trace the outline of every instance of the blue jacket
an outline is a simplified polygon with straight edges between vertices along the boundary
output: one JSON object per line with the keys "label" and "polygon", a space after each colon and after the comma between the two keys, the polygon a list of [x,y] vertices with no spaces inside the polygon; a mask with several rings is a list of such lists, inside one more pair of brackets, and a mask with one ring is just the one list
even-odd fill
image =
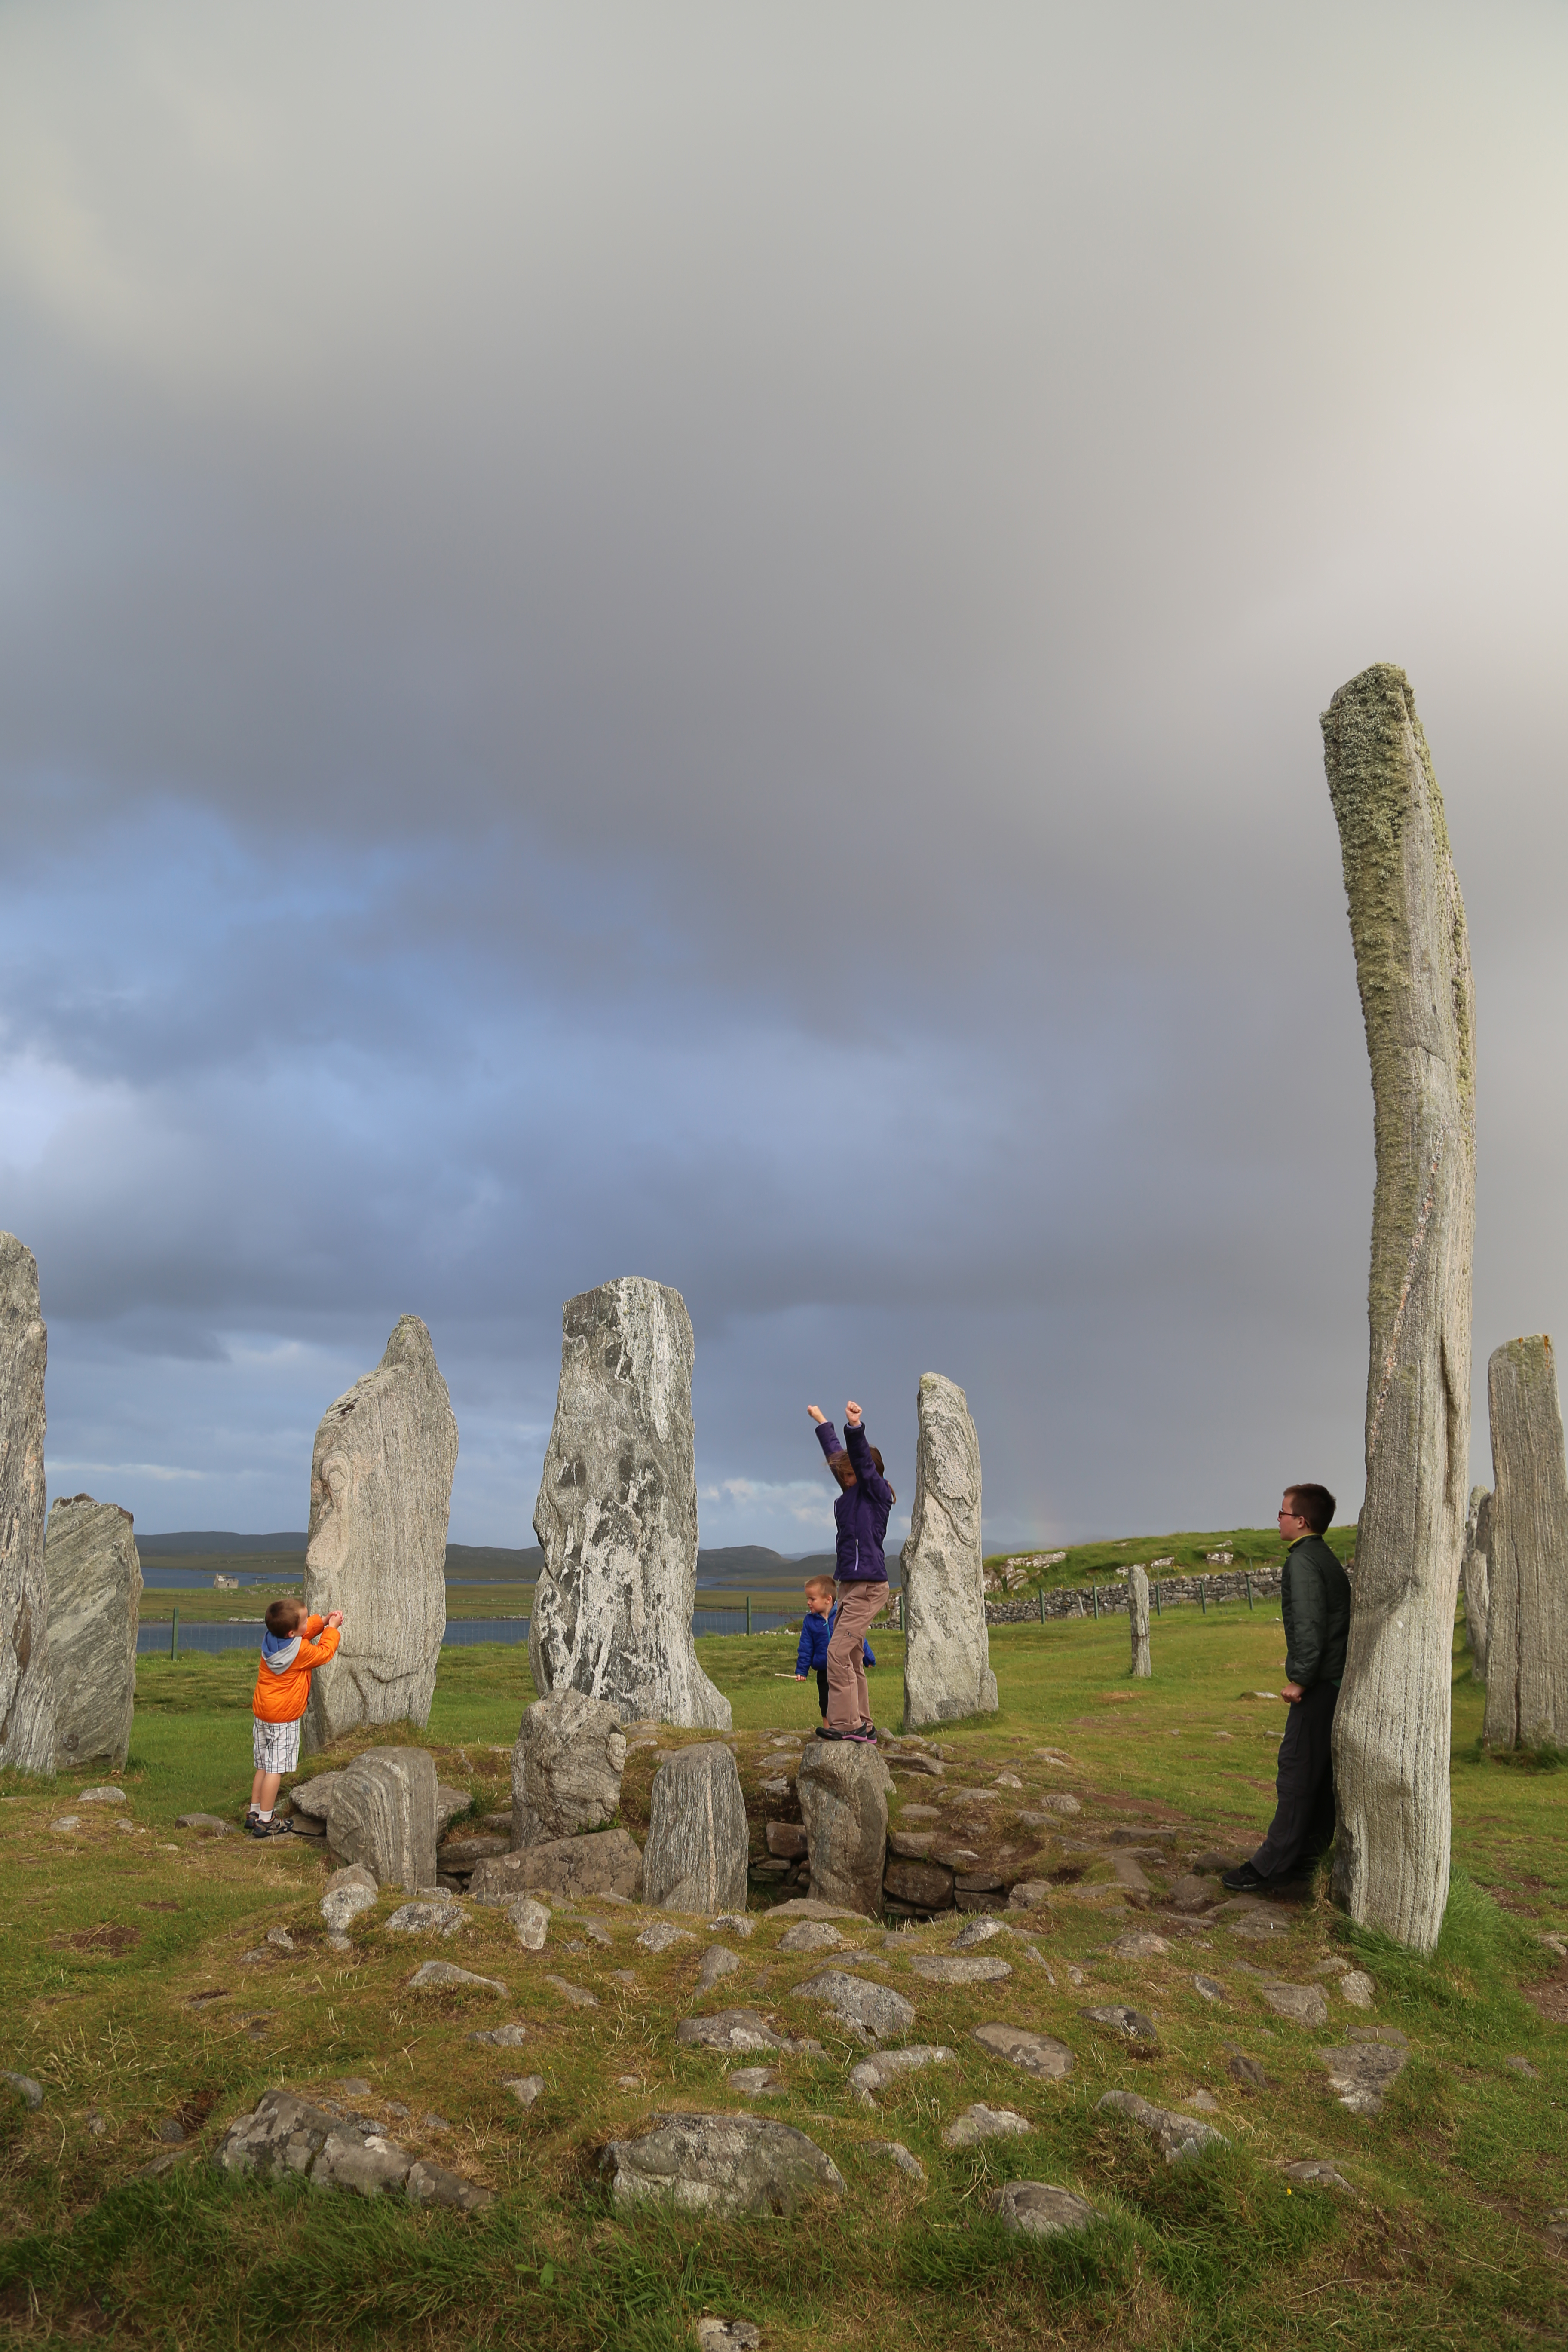
{"label": "blue jacket", "polygon": [[[838,1612],[836,1605],[826,1618],[809,1610],[804,1619],[795,1671],[797,1675],[805,1675],[826,1667],[828,1645]],[[866,1664],[875,1666],[876,1661],[869,1642],[863,1639],[862,1651]]]}
{"label": "blue jacket", "polygon": [[816,1423],[816,1436],[826,1457],[847,1449],[858,1480],[854,1487],[840,1491],[834,1507],[837,1531],[835,1576],[841,1580],[888,1581],[882,1544],[894,1498],[892,1490],[876,1468],[863,1426],[847,1427],[843,1449],[832,1423]]}

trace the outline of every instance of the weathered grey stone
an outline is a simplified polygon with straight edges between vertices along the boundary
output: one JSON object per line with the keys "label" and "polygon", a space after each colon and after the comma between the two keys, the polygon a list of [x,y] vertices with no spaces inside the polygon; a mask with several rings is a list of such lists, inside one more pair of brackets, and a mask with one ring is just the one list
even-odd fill
{"label": "weathered grey stone", "polygon": [[214,2168],[233,2174],[308,2173],[331,2135],[340,2127],[341,2118],[281,2089],[265,2092],[254,2112],[235,2119],[212,2158]]}
{"label": "weathered grey stone", "polygon": [[1357,2193],[1336,2167],[1324,2159],[1302,2159],[1283,2167],[1286,2178],[1300,2184],[1327,2186],[1338,2189],[1354,2197]]}
{"label": "weathered grey stone", "polygon": [[1047,2237],[1088,2227],[1101,2218],[1097,2210],[1079,2196],[1054,2184],[1014,2180],[993,2192],[989,2205],[1010,2231],[1036,2237]]}
{"label": "weathered grey stone", "polygon": [[353,1918],[376,1906],[377,1889],[374,1873],[362,1864],[353,1864],[332,1873],[318,1905],[321,1915],[330,1932],[342,1933]]}
{"label": "weathered grey stone", "polygon": [[1088,2009],[1085,2012],[1091,2021],[1135,2043],[1154,2043],[1157,2040],[1156,2028],[1152,2021],[1143,2013],[1123,2004],[1107,2004]]}
{"label": "weathered grey stone", "polygon": [[815,1742],[803,1757],[797,1778],[798,1795],[807,1835],[813,1898],[875,1918],[880,1913],[890,1777],[872,1744]]}
{"label": "weathered grey stone", "polygon": [[110,1783],[82,1790],[79,1793],[78,1801],[84,1803],[122,1804],[127,1801],[126,1791],[121,1788]]}
{"label": "weathered grey stone", "polygon": [[536,2074],[522,2077],[503,2078],[502,2087],[510,2091],[521,2107],[526,2110],[531,2108],[543,2093],[545,2087],[544,2077]]}
{"label": "weathered grey stone", "polygon": [[769,1855],[780,1859],[801,1859],[808,1853],[805,1833],[803,1824],[770,1820],[764,1823],[764,1840]]}
{"label": "weathered grey stone", "polygon": [[951,2148],[963,2148],[990,2138],[1026,2135],[1035,2128],[1028,2119],[1015,2111],[1005,2109],[994,2109],[977,2102],[963,2112],[942,2133],[943,2144]]}
{"label": "weathered grey stone", "polygon": [[601,2154],[601,2169],[610,2174],[612,2194],[618,2204],[659,2203],[711,2216],[789,2214],[805,2196],[842,2196],[846,2185],[835,2164],[807,2137],[792,2126],[753,2116],[686,2114],[659,2116],[635,2139],[610,2143]]}
{"label": "weathered grey stone", "polygon": [[1073,2056],[1067,2045],[1048,2035],[1006,2023],[994,2021],[973,2029],[971,2037],[990,2053],[1041,2080],[1064,2080],[1072,2073]]}
{"label": "weathered grey stone", "polygon": [[698,1973],[697,1987],[698,1993],[705,1993],[725,1976],[738,1969],[740,1963],[738,1956],[722,1946],[714,1945],[705,1954]]}
{"label": "weathered grey stone", "polygon": [[858,2152],[862,2157],[883,2156],[910,2177],[923,2184],[927,2178],[924,2167],[900,2141],[870,2140],[863,2143]]}
{"label": "weathered grey stone", "polygon": [[291,1811],[324,1822],[329,1819],[332,1799],[344,1776],[341,1769],[317,1773],[307,1780],[296,1782],[289,1793]]}
{"label": "weathered grey stone", "polygon": [[794,1989],[793,1998],[818,2002],[854,2032],[880,2041],[909,2030],[916,2015],[911,2002],[892,1990],[841,1970],[830,1969]]}
{"label": "weathered grey stone", "polygon": [[520,1946],[526,1950],[540,1950],[544,1948],[552,1916],[549,1908],[531,1895],[512,1897],[504,1907]]}
{"label": "weathered grey stone", "polygon": [[753,2051],[800,2052],[817,2049],[818,2045],[807,2038],[793,2038],[777,2031],[757,2011],[743,2008],[723,2011],[708,2017],[688,2017],[677,2025],[676,2039],[679,2046],[709,2048],[737,2052]]}
{"label": "weathered grey stone", "polygon": [[33,1255],[14,1234],[0,1232],[0,1768],[47,1774],[54,1769],[56,1703],[49,1662],[46,1566],[45,1388],[47,1330],[41,1316],[37,1265]]}
{"label": "weathered grey stone", "polygon": [[1154,2105],[1137,2095],[1123,2091],[1110,2091],[1097,2101],[1099,2110],[1120,2112],[1153,2139],[1163,2151],[1168,2164],[1193,2159],[1209,2146],[1229,2145],[1225,2137],[1209,2125]]}
{"label": "weathered grey stone", "polygon": [[1211,1882],[1201,1876],[1190,1873],[1178,1877],[1170,1890],[1169,1899],[1173,1908],[1183,1914],[1194,1915],[1209,1908],[1215,1902],[1217,1891]]}
{"label": "weathered grey stone", "polygon": [[521,2046],[527,2040],[528,2031],[527,2026],[518,2021],[494,2029],[472,2032],[467,2038],[469,2042],[479,2044],[507,2048]]}
{"label": "weathered grey stone", "polygon": [[763,2341],[761,2330],[753,2324],[742,2319],[727,2319],[715,2316],[710,2316],[698,2319],[695,2331],[698,2352],[758,2352]]}
{"label": "weathered grey stone", "polygon": [[725,1743],[711,1740],[682,1748],[665,1759],[652,1783],[648,1832],[643,1855],[644,1899],[647,1904],[683,1913],[743,1906],[746,1900],[749,1833],[744,1800],[734,1754]]}
{"label": "weathered grey stone", "polygon": [[1141,1564],[1132,1564],[1128,1570],[1129,1615],[1131,1656],[1131,1672],[1133,1678],[1148,1678],[1152,1676],[1150,1633],[1150,1589],[1147,1571]]}
{"label": "weathered grey stone", "polygon": [[1016,1932],[994,1917],[978,1916],[971,1919],[953,1939],[953,1950],[960,1951],[973,1949],[1002,1936],[1012,1936]]}
{"label": "weathered grey stone", "polygon": [[91,1761],[108,1761],[111,1769],[122,1769],[128,1754],[133,1710],[139,1602],[142,1583],[131,1513],[84,1494],[57,1499],[49,1511],[45,1538],[50,1671],[55,1691],[55,1769],[61,1770]]}
{"label": "weathered grey stone", "polygon": [[690,1403],[693,1344],[689,1317],[678,1292],[644,1278],[625,1277],[580,1295],[565,1303],[559,1395],[533,1518],[544,1556],[530,1622],[530,1654],[535,1685],[543,1694],[570,1685],[613,1706],[619,1717],[728,1730],[731,1708],[697,1664],[691,1632],[698,1532],[693,1430]]}
{"label": "weathered grey stone", "polygon": [[765,1915],[771,1924],[789,1918],[856,1920],[864,1916],[845,1906],[807,1896],[795,1898],[772,1906]]}
{"label": "weathered grey stone", "polygon": [[640,1931],[636,1940],[641,1948],[656,1955],[661,1953],[679,1942],[698,1940],[693,1931],[679,1927],[669,1921],[655,1921]]}
{"label": "weathered grey stone", "polygon": [[414,2160],[408,2151],[375,2133],[366,2134],[361,2126],[338,2123],[329,2135],[309,2174],[313,2187],[350,2191],[370,2198],[404,2185]]}
{"label": "weathered grey stone", "polygon": [[458,1450],[458,1428],[426,1326],[417,1317],[403,1316],[390,1337],[380,1365],[329,1407],[317,1430],[313,1453],[303,1599],[311,1612],[345,1612],[336,1657],[315,1672],[301,1735],[301,1753],[312,1754],[359,1726],[406,1721],[426,1726],[446,1622],[445,1562],[450,1492]]}
{"label": "weathered grey stone", "polygon": [[829,1951],[841,1948],[845,1939],[832,1923],[803,1920],[792,1923],[779,1937],[778,1950],[788,1953]]}
{"label": "weathered grey stone", "polygon": [[954,1955],[911,1955],[910,1965],[915,1972],[929,1982],[947,1985],[1000,1981],[1011,1977],[1011,1965],[998,1956]]}
{"label": "weathered grey stone", "polygon": [[0,2073],[0,2081],[9,2085],[22,2099],[28,2110],[36,2111],[42,2105],[44,2095],[42,2087],[35,2079],[16,2072],[4,2071]]}
{"label": "weathered grey stone", "polygon": [[1378,2114],[1388,2089],[1408,2061],[1408,2050],[1402,2041],[1358,2042],[1350,2045],[1319,2050],[1316,2056],[1328,2072],[1331,2090],[1351,2113],[1366,2116]]}
{"label": "weathered grey stone", "polygon": [[1363,2010],[1370,2010],[1374,2006],[1375,1990],[1373,1979],[1364,1971],[1352,1970],[1344,1972],[1340,1978],[1338,1989],[1342,1999],[1349,2004]]}
{"label": "weathered grey stone", "polygon": [[447,2169],[419,2159],[411,2165],[405,2184],[405,2196],[412,2204],[440,2205],[465,2211],[479,2211],[494,2202],[494,2192]]}
{"label": "weathered grey stone", "polygon": [[607,1895],[635,1900],[643,1891],[643,1856],[628,1832],[618,1828],[548,1842],[488,1859],[476,1865],[469,1883],[470,1897],[483,1903],[505,1903],[522,1891],[532,1891],[571,1901]]}
{"label": "weathered grey stone", "polygon": [[883,1874],[884,1893],[919,1910],[935,1911],[952,1908],[954,1893],[953,1872],[932,1862],[898,1859],[889,1862]]}
{"label": "weathered grey stone", "polygon": [[568,1685],[550,1692],[524,1710],[513,1753],[510,1843],[513,1849],[573,1835],[611,1822],[618,1808],[626,1748],[616,1707]]}
{"label": "weathered grey stone", "polygon": [[952,2063],[955,2053],[944,2045],[908,2045],[898,2049],[877,2053],[858,2063],[850,2071],[848,2080],[851,2092],[865,2105],[874,2105],[876,2095],[898,2081],[903,2074],[933,2065]]}
{"label": "weathered grey stone", "polygon": [[1486,1682],[1489,1622],[1489,1558],[1491,1542],[1492,1489],[1479,1484],[1470,1488],[1461,1567],[1461,1582],[1472,1663],[1472,1680]]}
{"label": "weathered grey stone", "polygon": [[989,1665],[981,1540],[981,1467],[978,1443],[963,1389],[939,1374],[924,1373],[919,1382],[916,1484],[910,1534],[901,1552],[905,1622],[904,1729],[997,1710],[996,1680]]}
{"label": "weathered grey stone", "polygon": [[1194,1975],[1192,1980],[1194,1988],[1206,2001],[1216,2004],[1223,2004],[1226,1997],[1223,1986],[1207,1975]]}
{"label": "weathered grey stone", "polygon": [[555,1975],[546,1975],[543,1980],[572,2006],[585,2009],[595,2009],[599,2006],[597,1997],[590,1990]]}
{"label": "weathered grey stone", "polygon": [[192,1812],[176,1817],[174,1826],[194,1830],[211,1837],[227,1835],[236,1826],[224,1818],[203,1812]]}
{"label": "weathered grey stone", "polygon": [[1260,1996],[1272,2011],[1295,2022],[1315,2028],[1328,2022],[1328,2002],[1320,1986],[1277,1983],[1259,1986]]}
{"label": "weathered grey stone", "polygon": [[410,1892],[434,1885],[437,1874],[435,1811],[436,1770],[433,1758],[422,1748],[388,1747],[366,1749],[345,1769],[332,1796],[326,1832],[329,1849],[342,1863],[363,1863],[380,1885],[397,1885]]}
{"label": "weathered grey stone", "polygon": [[1045,1793],[1038,1799],[1039,1813],[1020,1813],[1018,1818],[1032,1826],[1051,1826],[1049,1815],[1072,1816],[1080,1814],[1083,1811],[1081,1801],[1069,1790]]}
{"label": "weathered grey stone", "polygon": [[508,1988],[499,1980],[468,1971],[445,1961],[432,1960],[422,1964],[407,1980],[408,1988],[416,1990],[472,1990],[510,1998]]}
{"label": "weathered grey stone", "polygon": [[783,2077],[768,2065],[729,2070],[727,2078],[729,2086],[748,2097],[781,2095],[787,2087]]}
{"label": "weathered grey stone", "polygon": [[1495,1489],[1489,1509],[1488,1660],[1484,1738],[1489,1747],[1505,1749],[1568,1746],[1568,1472],[1554,1358],[1550,1339],[1539,1336],[1510,1341],[1494,1351],[1489,1362],[1488,1384]]}
{"label": "weathered grey stone", "polygon": [[1008,1906],[1009,1909],[1032,1910],[1048,1906],[1054,1891],[1049,1881],[1044,1880],[1016,1881],[1008,1891]]}
{"label": "weathered grey stone", "polygon": [[1476,1052],[1473,992],[1464,911],[1432,763],[1404,672],[1380,663],[1340,688],[1323,718],[1325,765],[1338,827],[1373,1083],[1376,1164],[1369,1294],[1370,1355],[1365,1423],[1366,1491],[1359,1520],[1346,1669],[1333,1726],[1336,1898],[1358,1924],[1377,1927],[1419,1953],[1435,1948],[1447,1897],[1450,1857],[1451,1645],[1468,1489]]}
{"label": "weathered grey stone", "polygon": [[1109,1948],[1110,1953],[1116,1958],[1137,1960],[1163,1957],[1169,1953],[1171,1947],[1167,1939],[1154,1933],[1133,1931],[1118,1937]]}
{"label": "weathered grey stone", "polygon": [[708,1923],[710,1932],[738,1935],[747,1940],[755,1933],[755,1921],[744,1913],[731,1913],[717,1916]]}
{"label": "weathered grey stone", "polygon": [[437,1934],[447,1938],[459,1932],[466,1923],[466,1914],[460,1903],[449,1900],[416,1900],[403,1904],[384,1921],[384,1932],[395,1935]]}

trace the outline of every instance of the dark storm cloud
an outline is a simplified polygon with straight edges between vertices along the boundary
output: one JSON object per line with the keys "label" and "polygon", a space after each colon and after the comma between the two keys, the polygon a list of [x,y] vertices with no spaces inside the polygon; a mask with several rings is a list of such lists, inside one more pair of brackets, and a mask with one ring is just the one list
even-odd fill
{"label": "dark storm cloud", "polygon": [[1554,898],[1563,826],[1555,698],[1563,617],[1562,22],[1553,12],[939,9],[486,9],[57,10],[20,5],[0,26],[0,747],[9,852],[0,884],[0,1217],[37,1249],[54,1330],[50,1449],[146,1513],[277,1526],[300,1517],[310,1428],[408,1307],[430,1321],[464,1427],[456,1532],[523,1540],[567,1292],[634,1268],[679,1285],[696,1318],[705,1528],[813,1543],[822,1517],[800,1407],[870,1391],[907,1497],[913,1378],[937,1365],[972,1391],[995,1535],[1262,1515],[1285,1475],[1358,1487],[1371,1108],[1315,716],[1337,683],[1376,657],[1408,666],[1434,746],[1473,925],[1483,1046],[1477,1351],[1555,1315],[1550,1181],[1566,1137],[1552,1068],[1568,975]]}

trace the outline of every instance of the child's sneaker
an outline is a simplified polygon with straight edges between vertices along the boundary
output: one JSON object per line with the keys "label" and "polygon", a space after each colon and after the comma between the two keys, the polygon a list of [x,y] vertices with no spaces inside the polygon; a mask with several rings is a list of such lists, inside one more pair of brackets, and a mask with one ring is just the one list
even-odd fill
{"label": "child's sneaker", "polygon": [[265,1821],[258,1817],[251,1825],[250,1833],[259,1840],[291,1834],[290,1824],[275,1812]]}

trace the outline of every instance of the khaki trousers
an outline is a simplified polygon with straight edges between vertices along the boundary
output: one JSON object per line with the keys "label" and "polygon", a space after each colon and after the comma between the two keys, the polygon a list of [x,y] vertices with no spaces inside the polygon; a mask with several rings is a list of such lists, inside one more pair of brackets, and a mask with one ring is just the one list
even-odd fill
{"label": "khaki trousers", "polygon": [[887,1580],[837,1580],[836,1590],[837,1613],[828,1650],[826,1670],[828,1687],[826,1723],[830,1730],[851,1731],[871,1718],[861,1645],[868,1626],[889,1595]]}

